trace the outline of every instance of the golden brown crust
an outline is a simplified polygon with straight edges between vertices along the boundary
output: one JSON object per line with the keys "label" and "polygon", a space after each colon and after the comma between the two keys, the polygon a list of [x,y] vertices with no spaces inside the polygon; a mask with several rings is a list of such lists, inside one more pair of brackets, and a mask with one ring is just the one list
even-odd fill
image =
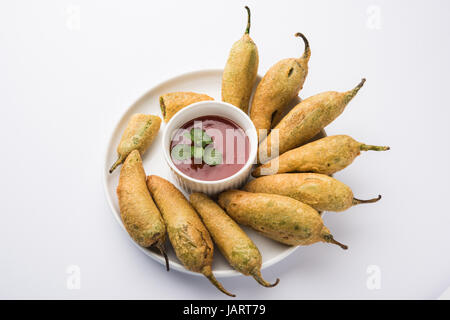
{"label": "golden brown crust", "polygon": [[363,79],[359,85],[352,90],[343,93],[332,91],[320,93],[304,100],[292,109],[280,122],[272,131],[277,130],[279,139],[278,154],[271,155],[272,132],[270,133],[264,141],[262,141],[259,147],[259,162],[264,163],[277,156],[287,151],[302,145],[312,138],[341,114],[349,102],[363,85],[365,80]]}
{"label": "golden brown crust", "polygon": [[360,153],[360,148],[361,144],[350,137],[346,135],[336,135],[323,138],[286,152],[266,163],[260,166],[253,171],[252,175],[256,177],[263,175],[268,175],[277,173],[296,172],[308,172],[319,173],[329,175],[339,171],[350,165],[353,161]]}
{"label": "golden brown crust", "polygon": [[250,117],[256,127],[260,141],[262,140],[260,132],[261,129],[270,130],[273,117],[277,112],[281,112],[289,103],[293,99],[297,96],[299,92],[302,88],[307,75],[308,69],[307,65],[308,60],[301,58],[300,59],[288,58],[280,61],[270,68],[257,87],[252,102],[250,112]]}
{"label": "golden brown crust", "polygon": [[256,246],[253,242],[237,224],[212,200],[204,194],[198,193],[194,193],[190,195],[190,201],[200,216],[221,252],[230,264],[237,270],[245,275],[249,275],[255,272],[255,270],[260,270],[262,262],[261,254]]}
{"label": "golden brown crust", "polygon": [[178,258],[187,269],[196,272],[201,272],[204,267],[212,264],[213,252],[213,244],[209,234],[196,212],[180,191],[170,182],[158,176],[152,175],[147,177],[147,184],[151,194],[161,212],[167,227],[167,231],[171,242]]}
{"label": "golden brown crust", "polygon": [[320,129],[322,130],[312,138],[305,143],[306,144],[319,140],[323,138],[327,137],[327,135],[324,129]]}
{"label": "golden brown crust", "polygon": [[213,98],[207,95],[193,92],[174,92],[170,93],[167,93],[159,97],[161,111],[165,122],[168,122],[178,111],[187,106],[197,102],[214,100]]}
{"label": "golden brown crust", "polygon": [[212,264],[214,247],[209,233],[194,209],[179,190],[170,182],[158,176],[152,175],[147,177],[147,185],[157,205],[161,212],[166,223],[167,231],[171,243],[178,258],[188,270],[201,273],[215,286],[224,293],[230,296],[234,296],[225,289],[215,278],[212,272]]}
{"label": "golden brown crust", "polygon": [[303,39],[305,47],[302,57],[297,59],[293,58],[284,59],[273,65],[265,75],[257,87],[253,98],[250,113],[250,117],[256,127],[259,141],[262,141],[271,128],[275,118],[276,122],[282,116],[278,115],[285,110],[290,101],[294,99],[302,88],[308,72],[308,64],[311,54],[309,43],[305,36],[299,32],[294,35]]}
{"label": "golden brown crust", "polygon": [[118,159],[110,169],[110,173],[127,158],[127,156],[134,150],[138,150],[142,156],[143,155],[155,138],[160,128],[161,120],[158,116],[142,114],[133,114],[128,123],[117,148]]}
{"label": "golden brown crust", "polygon": [[130,153],[121,169],[117,193],[122,221],[131,237],[140,245],[144,247],[149,247],[159,241],[164,242],[166,231],[165,226],[159,211],[153,201],[147,188],[146,182],[146,178],[139,152],[135,150]]}
{"label": "golden brown crust", "polygon": [[287,196],[302,202],[310,206],[319,211],[334,211],[338,212],[350,208],[353,204],[353,192],[347,185],[327,175],[311,173],[293,173],[289,174],[278,174],[270,176],[264,176],[251,181],[242,189],[249,192],[275,194]]}
{"label": "golden brown crust", "polygon": [[248,112],[249,102],[257,74],[259,59],[257,47],[248,34],[246,32],[241,39],[234,43],[230,51],[225,68],[224,69],[222,80],[222,100],[238,107],[246,113]]}
{"label": "golden brown crust", "polygon": [[323,227],[322,219],[316,210],[309,206],[289,197],[271,194],[257,193],[253,193],[237,190],[232,190],[219,194],[219,204],[237,222],[250,227],[260,232],[266,236],[279,242],[289,245],[308,245],[322,240],[320,237],[320,233]]}

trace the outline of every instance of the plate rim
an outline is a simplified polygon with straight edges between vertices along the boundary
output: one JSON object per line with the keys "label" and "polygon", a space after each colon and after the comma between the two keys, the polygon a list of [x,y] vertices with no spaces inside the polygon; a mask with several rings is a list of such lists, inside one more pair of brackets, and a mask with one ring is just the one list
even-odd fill
{"label": "plate rim", "polygon": [[[173,81],[183,77],[194,76],[198,74],[217,73],[223,74],[223,69],[219,68],[209,68],[185,72],[177,75],[173,75],[155,85],[150,87],[123,111],[108,136],[108,141],[104,150],[103,163],[103,187],[106,199],[110,210],[115,219],[127,236],[130,241],[143,253],[164,266],[165,260],[161,255],[139,245],[134,241],[128,233],[120,217],[120,212],[116,212],[113,202],[109,194],[107,182],[109,174],[108,154],[112,147],[114,150],[113,139],[114,134],[118,129],[121,123],[126,120],[125,117],[130,110],[141,102],[151,92],[157,90],[159,87],[164,86]],[[261,267],[261,271],[283,260],[297,250],[298,246],[289,247],[279,255],[263,263]],[[200,273],[198,273],[185,269],[183,265],[178,261],[170,261],[170,270],[175,270],[180,272],[197,276],[204,276]],[[227,270],[213,271],[216,278],[224,278],[240,276],[245,276],[237,271],[233,269],[231,270]],[[257,77],[262,78],[258,73]]]}

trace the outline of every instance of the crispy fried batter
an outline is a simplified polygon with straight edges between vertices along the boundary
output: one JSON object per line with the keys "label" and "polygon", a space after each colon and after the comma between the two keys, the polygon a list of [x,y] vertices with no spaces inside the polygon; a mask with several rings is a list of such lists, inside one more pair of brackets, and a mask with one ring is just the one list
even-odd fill
{"label": "crispy fried batter", "polygon": [[190,201],[201,217],[215,242],[224,256],[233,268],[245,275],[251,275],[262,285],[268,287],[274,286],[278,283],[278,279],[273,285],[262,279],[261,272],[262,258],[258,249],[254,243],[236,223],[212,200],[204,194],[198,193],[194,193],[190,195]]}
{"label": "crispy fried batter", "polygon": [[207,95],[193,92],[174,92],[170,93],[167,93],[159,97],[160,107],[161,111],[165,122],[167,122],[180,110],[187,106],[197,102],[214,100],[213,98]]}
{"label": "crispy fried batter", "polygon": [[256,79],[259,61],[258,50],[256,45],[251,38],[249,34],[250,26],[250,10],[247,6],[248,16],[248,22],[246,31],[240,40],[236,41],[231,48],[227,62],[223,72],[222,85],[222,100],[238,107],[246,113],[248,112],[249,102],[253,88]]}
{"label": "crispy fried batter", "polygon": [[163,216],[169,237],[177,257],[188,270],[201,273],[207,277],[218,289],[228,295],[235,296],[227,292],[215,278],[212,272],[213,248],[213,244],[209,233],[194,209],[179,190],[170,182],[158,176],[152,175],[147,177],[147,184],[148,188]]}
{"label": "crispy fried batter", "polygon": [[295,36],[301,37],[305,44],[305,49],[301,58],[290,58],[281,60],[269,69],[257,87],[252,102],[250,112],[250,117],[254,124],[257,130],[259,141],[263,140],[264,136],[260,131],[261,129],[270,130],[273,118],[284,109],[288,105],[290,101],[296,97],[302,88],[308,72],[308,63],[311,53],[308,41],[303,34],[297,33]]}
{"label": "crispy fried batter", "polygon": [[163,246],[165,240],[166,230],[165,225],[160,213],[152,199],[146,185],[146,178],[139,151],[135,150],[128,155],[120,172],[119,184],[117,188],[117,193],[119,204],[121,217],[126,229],[132,238],[140,245],[144,247],[157,246],[166,259],[166,264],[168,269],[167,258]]}
{"label": "crispy fried batter", "polygon": [[323,92],[308,98],[302,101],[287,114],[273,130],[278,130],[279,143],[278,148],[278,154],[271,155],[272,141],[272,133],[270,133],[264,141],[262,141],[259,147],[259,162],[264,163],[279,155],[287,151],[302,145],[312,138],[341,114],[347,105],[357,93],[366,80],[364,78],[354,89],[342,93],[333,91]]}
{"label": "crispy fried batter", "polygon": [[348,135],[336,135],[323,138],[286,152],[266,163],[256,168],[252,173],[253,177],[258,177],[262,175],[269,175],[278,173],[295,172],[312,172],[330,175],[343,169],[352,163],[356,157],[360,154],[360,151],[372,150],[377,151],[382,151],[389,150],[390,147],[366,145],[356,141]]}
{"label": "crispy fried batter", "polygon": [[310,206],[319,211],[333,211],[337,212],[346,210],[354,205],[373,200],[358,200],[354,198],[352,190],[345,184],[327,175],[311,173],[291,173],[289,174],[279,174],[268,176],[264,176],[251,181],[242,189],[246,191],[257,193],[265,193],[282,195],[290,197],[300,201]]}
{"label": "crispy fried batter", "polygon": [[134,114],[129,121],[117,148],[118,158],[109,171],[111,173],[121,164],[122,164],[130,153],[134,150],[138,150],[141,157],[151,144],[159,131],[161,120],[158,116],[142,114]]}
{"label": "crispy fried batter", "polygon": [[329,231],[324,225],[319,213],[311,207],[299,201],[289,197],[272,194],[258,193],[253,193],[237,190],[230,190],[219,195],[219,204],[237,222],[250,227],[260,232],[264,235],[279,242],[289,245],[308,245],[322,241],[340,245],[343,249],[347,249],[347,247],[335,241]]}

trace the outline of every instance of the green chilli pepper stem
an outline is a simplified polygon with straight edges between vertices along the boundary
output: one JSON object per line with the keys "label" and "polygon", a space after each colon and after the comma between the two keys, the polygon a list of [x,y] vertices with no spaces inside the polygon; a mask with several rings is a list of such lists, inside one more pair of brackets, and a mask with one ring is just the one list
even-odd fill
{"label": "green chilli pepper stem", "polygon": [[326,234],[322,236],[323,238],[326,242],[340,246],[342,249],[347,250],[348,248],[348,246],[341,243],[335,240],[331,234]]}
{"label": "green chilli pepper stem", "polygon": [[302,33],[298,32],[294,35],[297,37],[301,37],[304,42],[305,47],[304,50],[302,58],[307,59],[309,59],[311,55],[311,52],[309,42],[305,36]]}
{"label": "green chilli pepper stem", "polygon": [[222,292],[229,296],[233,297],[237,296],[229,292],[222,286],[220,282],[217,281],[213,274],[210,266],[205,266],[207,267],[204,267],[201,273],[217,288]]}
{"label": "green chilli pepper stem", "polygon": [[272,287],[276,286],[279,282],[280,280],[277,278],[275,282],[272,284],[268,282],[263,279],[260,271],[258,270],[254,271],[256,272],[251,273],[251,276],[260,284],[265,287]]}
{"label": "green chilli pepper stem", "polygon": [[119,157],[117,160],[112,166],[109,171],[110,174],[124,161],[123,157]]}
{"label": "green chilli pepper stem", "polygon": [[380,195],[376,198],[366,200],[356,199],[358,198],[353,198],[353,205],[368,203],[374,203],[380,200],[383,197]]}
{"label": "green chilli pepper stem", "polygon": [[166,268],[167,271],[169,271],[169,262],[167,254],[166,254],[163,242],[161,240],[157,242],[155,246],[160,252],[163,256],[165,260]]}
{"label": "green chilli pepper stem", "polygon": [[390,147],[388,146],[378,146],[362,144],[361,143],[360,150],[365,151],[370,151],[368,150],[377,151],[385,151],[390,150]]}
{"label": "green chilli pepper stem", "polygon": [[245,6],[246,11],[247,9],[248,17],[247,26],[245,32],[245,34],[249,34],[250,33],[251,19],[251,14],[250,10],[248,6]]}

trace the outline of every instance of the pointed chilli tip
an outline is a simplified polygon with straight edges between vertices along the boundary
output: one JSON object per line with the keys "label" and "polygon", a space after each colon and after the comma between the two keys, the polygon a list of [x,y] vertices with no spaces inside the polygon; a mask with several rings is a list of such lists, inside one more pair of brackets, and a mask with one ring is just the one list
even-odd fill
{"label": "pointed chilli tip", "polygon": [[160,252],[163,256],[165,260],[166,267],[166,271],[170,271],[169,264],[169,262],[167,254],[165,251],[164,244],[160,241],[157,242],[156,246]]}
{"label": "pointed chilli tip", "polygon": [[236,297],[236,295],[229,292],[225,289],[222,285],[215,277],[210,268],[207,268],[203,270],[202,273],[215,287],[225,294],[232,297]]}
{"label": "pointed chilli tip", "polygon": [[347,103],[355,97],[359,91],[363,86],[366,81],[366,80],[364,77],[358,84],[357,86],[350,90],[346,92],[345,93],[346,98],[345,99],[346,103]]}
{"label": "pointed chilli tip", "polygon": [[279,284],[280,280],[278,277],[275,282],[276,283],[274,283],[270,286],[273,287]]}
{"label": "pointed chilli tip", "polygon": [[268,287],[274,287],[278,285],[280,281],[280,280],[278,277],[273,284],[269,283],[266,282],[266,285],[263,284],[263,286]]}
{"label": "pointed chilli tip", "polygon": [[272,287],[276,286],[279,282],[280,281],[278,277],[275,282],[272,284],[263,279],[260,271],[258,270],[252,273],[251,272],[251,276],[261,285],[265,287]]}
{"label": "pointed chilli tip", "polygon": [[360,83],[352,90],[358,92],[363,86],[365,84],[366,80],[366,78],[362,78],[362,81],[361,79]]}

